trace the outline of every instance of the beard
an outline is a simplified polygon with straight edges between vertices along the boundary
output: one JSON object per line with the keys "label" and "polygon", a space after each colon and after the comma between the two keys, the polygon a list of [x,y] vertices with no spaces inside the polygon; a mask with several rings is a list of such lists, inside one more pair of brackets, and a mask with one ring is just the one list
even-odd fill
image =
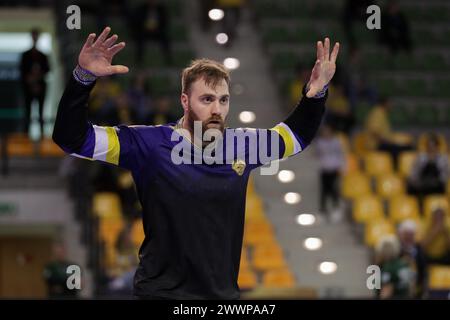
{"label": "beard", "polygon": [[225,122],[219,115],[214,115],[204,121],[203,122],[193,110],[190,103],[189,103],[186,121],[193,137],[194,133],[194,121],[201,121],[202,126],[202,130],[201,132],[202,136],[196,138],[201,141],[202,147],[205,147],[211,143],[215,142],[215,138],[213,137],[212,141],[204,141],[203,138],[205,132],[209,129],[214,129],[219,130],[223,135],[225,126]]}
{"label": "beard", "polygon": [[204,121],[203,122],[193,110],[190,103],[189,103],[187,116],[187,122],[190,130],[193,132],[194,128],[194,122],[197,121],[201,121],[202,125],[202,134],[203,134],[209,129],[216,129],[220,131],[222,134],[224,131],[225,125],[225,121],[219,116],[218,115],[214,115]]}

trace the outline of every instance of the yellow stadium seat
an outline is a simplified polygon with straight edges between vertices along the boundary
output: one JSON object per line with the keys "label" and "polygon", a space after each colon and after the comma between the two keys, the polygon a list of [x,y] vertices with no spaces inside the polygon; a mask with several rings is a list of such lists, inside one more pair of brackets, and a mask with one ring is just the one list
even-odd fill
{"label": "yellow stadium seat", "polygon": [[99,192],[94,195],[93,200],[93,213],[101,218],[118,218],[122,217],[121,211],[122,212],[120,199],[117,194],[110,192]]}
{"label": "yellow stadium seat", "polygon": [[399,154],[399,172],[400,176],[404,177],[408,177],[410,175],[411,169],[417,156],[417,152],[410,151],[406,151]]}
{"label": "yellow stadium seat", "polygon": [[394,174],[387,174],[385,175],[381,175],[377,177],[376,182],[376,186],[377,194],[384,198],[391,198],[405,193],[405,188],[404,181],[398,176]]}
{"label": "yellow stadium seat", "polygon": [[406,219],[411,219],[415,220],[420,218],[418,201],[416,197],[405,195],[399,195],[390,199],[389,206],[389,217],[392,222],[396,224]]}
{"label": "yellow stadium seat", "polygon": [[145,236],[143,228],[143,224],[142,219],[136,219],[133,223],[131,229],[131,235],[133,244],[138,247],[141,245],[144,240]]}
{"label": "yellow stadium seat", "polygon": [[238,284],[241,290],[247,290],[255,288],[258,284],[257,276],[256,276],[255,272],[250,269],[242,269],[239,271],[238,278]]}
{"label": "yellow stadium seat", "polygon": [[425,197],[424,204],[424,210],[425,218],[427,218],[431,217],[431,214],[435,209],[440,208],[444,209],[444,210],[448,215],[449,213],[449,199],[444,195],[430,195]]}
{"label": "yellow stadium seat", "polygon": [[372,221],[381,219],[384,217],[383,206],[382,202],[380,198],[374,195],[366,195],[355,199],[353,203],[353,217],[356,222],[361,223],[367,223]]}
{"label": "yellow stadium seat", "polygon": [[[429,133],[423,133],[419,136],[417,148],[419,152],[425,152],[426,150],[426,146],[427,140],[429,136]],[[437,136],[439,143],[439,151],[443,153],[446,153],[448,148],[447,145],[445,137],[442,134],[438,133],[433,133]]]}
{"label": "yellow stadium seat", "polygon": [[364,174],[360,172],[351,172],[343,176],[341,190],[344,197],[352,199],[359,197],[363,195],[370,194],[371,191],[369,178]]}
{"label": "yellow stadium seat", "polygon": [[49,138],[43,138],[39,143],[39,155],[43,157],[61,157],[65,154],[63,150],[53,142],[53,140]]}
{"label": "yellow stadium seat", "polygon": [[247,248],[244,246],[241,252],[240,265],[240,269],[246,269],[250,267],[249,258],[248,260]]}
{"label": "yellow stadium seat", "polygon": [[281,269],[269,270],[263,274],[262,285],[267,288],[294,288],[296,285],[296,281],[294,276],[290,270],[286,268]]}
{"label": "yellow stadium seat", "polygon": [[9,156],[29,157],[34,155],[34,146],[33,142],[29,139],[28,135],[20,133],[16,133],[8,135],[6,148]]}
{"label": "yellow stadium seat", "polygon": [[346,168],[345,172],[348,173],[346,174],[356,172],[360,170],[359,164],[359,160],[357,156],[353,153],[347,153],[345,157],[346,157]]}
{"label": "yellow stadium seat", "polygon": [[366,224],[365,229],[365,244],[371,247],[375,247],[381,238],[387,235],[395,235],[395,229],[393,225],[386,219],[379,219]]}
{"label": "yellow stadium seat", "polygon": [[265,218],[263,208],[263,204],[261,198],[255,194],[251,195],[252,194],[247,194],[246,203],[246,208],[245,219],[246,221],[253,220],[262,220]]}
{"label": "yellow stadium seat", "polygon": [[381,152],[373,151],[366,154],[364,158],[365,170],[366,173],[372,176],[377,176],[383,174],[388,174],[393,172],[393,162],[390,154],[386,152]]}
{"label": "yellow stadium seat", "polygon": [[269,231],[271,232],[244,232],[244,237],[243,241],[245,245],[250,246],[255,246],[261,244],[270,244],[274,242],[275,241],[275,237],[273,231]]}
{"label": "yellow stadium seat", "polygon": [[106,218],[108,219],[100,219],[99,229],[100,237],[105,243],[108,247],[114,247],[119,234],[123,229],[124,227],[124,223],[122,219],[110,218]]}
{"label": "yellow stadium seat", "polygon": [[371,137],[369,133],[365,132],[359,132],[354,135],[352,141],[353,139],[353,150],[356,154],[358,156],[363,156],[374,149],[375,145],[373,138]]}
{"label": "yellow stadium seat", "polygon": [[271,269],[283,268],[286,266],[286,262],[284,258],[282,250],[275,249],[275,246],[268,245],[266,246],[260,245],[254,249],[252,256],[252,265],[256,270],[263,271]]}
{"label": "yellow stadium seat", "polygon": [[438,265],[431,265],[429,268],[429,289],[434,290],[450,290],[450,266]]}

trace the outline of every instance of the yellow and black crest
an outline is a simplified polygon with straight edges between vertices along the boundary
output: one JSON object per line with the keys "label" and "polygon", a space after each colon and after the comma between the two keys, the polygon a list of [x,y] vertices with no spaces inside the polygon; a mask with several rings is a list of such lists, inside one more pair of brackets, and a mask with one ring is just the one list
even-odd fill
{"label": "yellow and black crest", "polygon": [[232,165],[232,169],[240,176],[243,174],[245,169],[246,165],[245,161],[240,159],[237,159],[233,161]]}

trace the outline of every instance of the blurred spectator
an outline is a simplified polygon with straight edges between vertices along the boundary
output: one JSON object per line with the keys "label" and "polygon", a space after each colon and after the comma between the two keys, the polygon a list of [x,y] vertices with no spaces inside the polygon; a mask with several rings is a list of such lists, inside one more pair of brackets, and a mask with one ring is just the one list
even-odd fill
{"label": "blurred spectator", "polygon": [[377,2],[369,0],[347,0],[344,6],[342,18],[344,30],[348,41],[349,48],[354,48],[358,46],[357,42],[354,35],[353,24],[354,26],[355,22],[360,23],[359,28],[366,28],[366,23],[367,16],[366,11],[367,7]]}
{"label": "blurred spectator", "polygon": [[375,87],[370,82],[368,75],[370,75],[369,71],[365,66],[361,58],[360,50],[356,48],[350,48],[348,63],[344,64],[341,64],[345,89],[347,95],[350,103],[350,108],[354,114],[360,100],[364,100],[367,101],[369,105],[374,105],[377,101],[377,93]]}
{"label": "blurred spectator", "polygon": [[113,123],[109,122],[114,120],[104,118],[114,112],[115,104],[115,100],[123,93],[119,84],[114,78],[110,77],[100,77],[97,82],[91,93],[88,105],[90,118],[92,122],[98,125],[115,125],[119,123]]}
{"label": "blurred spectator", "polygon": [[327,112],[325,117],[325,121],[335,130],[349,135],[354,125],[354,117],[350,105],[349,101],[344,93],[344,89],[342,85],[338,83],[331,85],[329,93],[329,98],[327,104]]}
{"label": "blurred spectator", "polygon": [[333,208],[334,210],[338,209],[340,199],[339,188],[339,180],[341,172],[345,167],[345,159],[343,147],[340,140],[334,131],[331,126],[324,124],[321,129],[320,135],[315,142],[316,148],[316,153],[319,161],[320,169],[320,211],[328,215],[327,204],[327,200],[329,199],[333,201]]}
{"label": "blurred spectator", "polygon": [[409,262],[415,272],[416,277],[415,292],[413,296],[415,298],[421,298],[426,290],[427,275],[426,274],[426,261],[424,252],[420,244],[417,240],[417,225],[415,221],[411,220],[405,220],[398,226],[398,237],[400,241],[401,247],[401,251],[400,255],[404,260]]}
{"label": "blurred spectator", "polygon": [[151,106],[151,100],[149,96],[149,88],[148,84],[146,80],[146,75],[143,73],[139,73],[133,78],[132,85],[127,91],[128,100],[131,106],[135,109],[137,121],[140,123],[143,123],[148,112]]}
{"label": "blurred spectator", "polygon": [[61,243],[54,243],[52,249],[52,261],[45,266],[43,274],[47,287],[48,299],[72,299],[77,298],[79,290],[75,289],[69,289],[67,285],[67,280],[69,276],[67,272],[67,268],[74,263],[68,261],[66,257],[66,253],[65,248]]}
{"label": "blurred spectator", "polygon": [[379,104],[375,105],[367,116],[365,127],[370,136],[372,145],[371,147],[383,151],[389,152],[393,158],[394,166],[397,167],[398,157],[399,153],[405,151],[414,149],[413,148],[410,141],[404,141],[400,134],[397,134],[392,131],[390,121],[388,115],[391,105],[389,100],[385,98],[382,98]]}
{"label": "blurred spectator", "polygon": [[386,7],[382,10],[381,19],[381,26],[382,26],[380,31],[381,43],[388,47],[392,54],[396,54],[400,50],[405,50],[408,54],[411,50],[412,46],[409,26],[406,18],[404,14],[400,11],[399,4],[394,0],[389,0]]}
{"label": "blurred spectator", "polygon": [[306,85],[309,80],[310,75],[310,71],[307,67],[306,69],[303,64],[299,63],[298,63],[295,70],[295,77],[292,81],[289,86],[290,104],[291,105],[296,105],[300,99],[301,97],[303,87]]}
{"label": "blurred spectator", "polygon": [[412,166],[411,173],[408,179],[408,192],[418,196],[421,203],[426,195],[433,194],[441,194],[445,193],[446,185],[449,175],[449,167],[447,154],[440,152],[439,139],[435,134],[431,133],[427,139],[426,150],[424,153],[419,154]]}
{"label": "blurred spectator", "polygon": [[426,255],[427,263],[432,264],[443,264],[450,265],[450,219],[447,213],[441,208],[437,208],[432,213],[431,217],[428,219],[422,243]]}
{"label": "blurred spectator", "polygon": [[25,100],[25,104],[24,133],[28,134],[31,118],[31,108],[32,102],[36,99],[39,106],[39,118],[41,137],[42,139],[44,132],[44,121],[43,117],[46,88],[45,76],[50,70],[48,59],[46,55],[40,51],[36,47],[39,37],[40,32],[37,28],[31,30],[32,44],[32,48],[22,54],[20,63],[21,79]]}
{"label": "blurred spectator", "polygon": [[381,299],[407,299],[413,297],[415,281],[414,280],[414,272],[407,261],[400,257],[400,244],[397,238],[393,235],[390,235],[382,237],[376,248],[377,262],[381,270],[381,289],[378,293],[378,297]]}
{"label": "blurred spectator", "polygon": [[[132,125],[136,123],[136,112],[134,106],[132,106],[129,102],[128,96],[125,93],[118,96],[115,102],[116,104],[116,112],[115,116],[116,116],[112,122],[113,124],[117,124]],[[114,114],[110,116],[114,117]]]}
{"label": "blurred spectator", "polygon": [[147,40],[158,42],[163,52],[167,64],[170,65],[173,59],[169,34],[169,28],[170,28],[168,11],[165,4],[157,0],[146,0],[146,2],[138,7],[135,12],[133,19],[133,24],[134,36],[136,40],[136,57],[138,62],[142,64],[145,53],[145,48]]}
{"label": "blurred spectator", "polygon": [[241,11],[245,3],[245,0],[217,0],[217,6],[223,10],[224,10],[224,17],[223,19],[224,31],[228,36],[228,40],[226,44],[227,47],[230,47],[237,36],[236,30],[239,24],[240,19],[241,15]]}
{"label": "blurred spectator", "polygon": [[158,98],[155,103],[154,110],[147,116],[145,120],[145,124],[150,125],[157,125],[176,122],[178,118],[172,113],[171,109],[172,109],[170,97],[164,96]]}

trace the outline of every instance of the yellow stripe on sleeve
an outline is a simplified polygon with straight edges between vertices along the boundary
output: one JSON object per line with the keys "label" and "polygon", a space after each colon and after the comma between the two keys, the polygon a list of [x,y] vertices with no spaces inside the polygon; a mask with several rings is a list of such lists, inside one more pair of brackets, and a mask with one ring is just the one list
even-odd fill
{"label": "yellow stripe on sleeve", "polygon": [[289,156],[294,154],[294,143],[293,138],[286,128],[280,125],[278,125],[271,129],[272,130],[273,130],[279,134],[282,138],[285,144],[285,151],[283,157],[284,158],[289,157]]}
{"label": "yellow stripe on sleeve", "polygon": [[108,162],[117,165],[119,164],[120,146],[120,145],[116,130],[112,127],[105,127],[108,139],[108,148],[106,156],[106,162]]}

